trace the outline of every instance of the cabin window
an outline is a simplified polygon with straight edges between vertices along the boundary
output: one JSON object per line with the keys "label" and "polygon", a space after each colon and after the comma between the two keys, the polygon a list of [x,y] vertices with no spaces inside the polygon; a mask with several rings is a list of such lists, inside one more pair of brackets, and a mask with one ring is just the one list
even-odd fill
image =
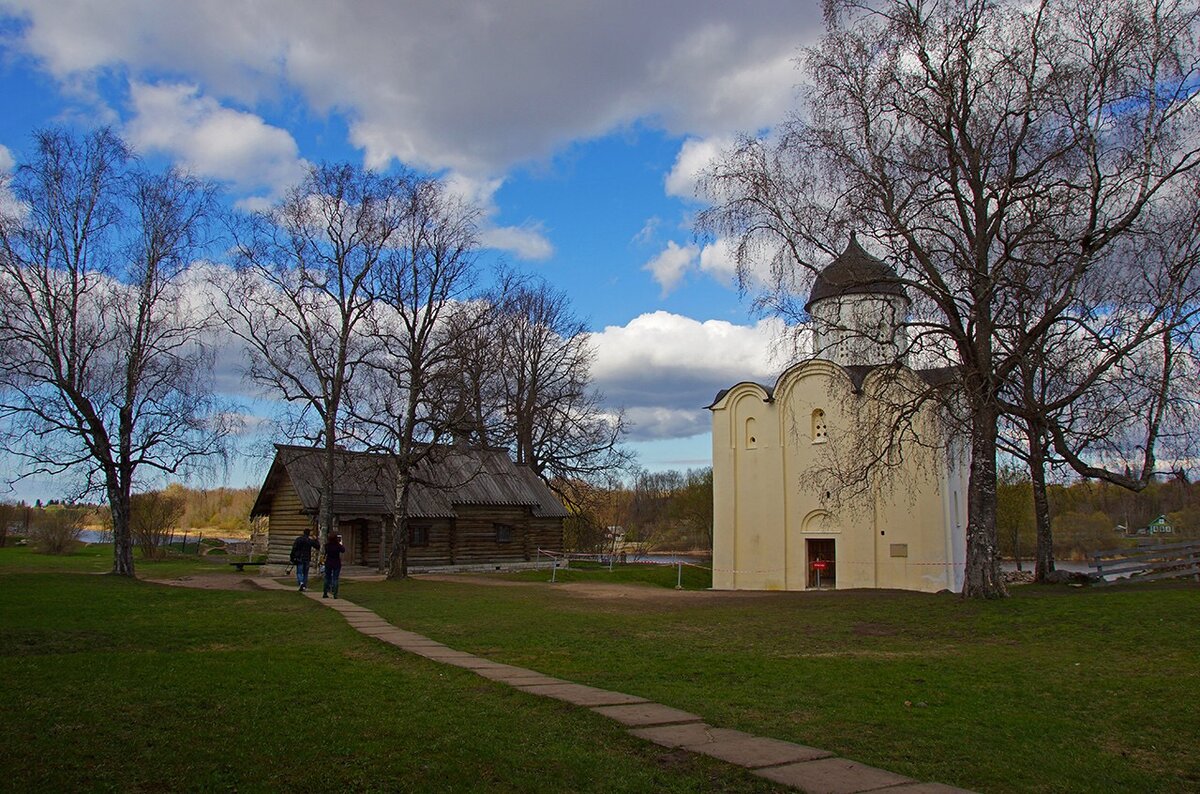
{"label": "cabin window", "polygon": [[430,528],[428,525],[413,525],[409,527],[409,545],[414,547],[421,546],[429,546]]}
{"label": "cabin window", "polygon": [[828,437],[828,433],[825,412],[821,409],[817,409],[812,412],[812,426],[811,435],[813,443],[823,443],[827,441]]}
{"label": "cabin window", "polygon": [[494,526],[496,543],[508,543],[512,541],[513,527],[507,524],[496,523]]}

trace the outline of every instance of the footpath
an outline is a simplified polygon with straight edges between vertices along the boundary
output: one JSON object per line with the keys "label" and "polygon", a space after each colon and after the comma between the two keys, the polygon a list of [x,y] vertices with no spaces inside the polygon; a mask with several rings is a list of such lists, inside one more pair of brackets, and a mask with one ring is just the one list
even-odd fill
{"label": "footpath", "polygon": [[[309,592],[304,595],[340,613],[360,633],[437,662],[467,669],[485,678],[531,693],[586,708],[627,726],[632,735],[665,747],[706,755],[747,769],[757,776],[813,794],[856,794],[860,792],[883,792],[887,794],[947,794],[966,790],[931,782],[922,782],[843,758],[825,750],[709,725],[700,716],[632,695],[582,685],[460,651],[413,632],[400,629],[372,611],[343,599],[323,599],[319,593]],[[264,578],[253,583],[263,589],[295,592],[295,587]]]}

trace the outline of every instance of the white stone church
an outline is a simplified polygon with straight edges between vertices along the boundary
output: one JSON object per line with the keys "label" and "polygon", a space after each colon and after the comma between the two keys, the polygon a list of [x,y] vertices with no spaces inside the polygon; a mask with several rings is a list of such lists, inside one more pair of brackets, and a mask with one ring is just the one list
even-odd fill
{"label": "white stone church", "polygon": [[853,455],[859,441],[853,437],[854,422],[880,407],[875,397],[898,377],[917,378],[931,384],[947,377],[948,370],[896,370],[893,365],[906,347],[903,327],[912,303],[894,269],[865,251],[852,236],[849,246],[817,276],[806,308],[813,322],[815,356],[786,369],[772,386],[745,381],[721,392],[711,406],[714,478],[713,586],[717,589],[778,590],[886,588],[961,592],[965,554],[967,462],[938,444],[911,444],[902,451],[900,472],[859,489],[866,494],[847,499],[831,491],[824,474],[831,468],[831,455]]}

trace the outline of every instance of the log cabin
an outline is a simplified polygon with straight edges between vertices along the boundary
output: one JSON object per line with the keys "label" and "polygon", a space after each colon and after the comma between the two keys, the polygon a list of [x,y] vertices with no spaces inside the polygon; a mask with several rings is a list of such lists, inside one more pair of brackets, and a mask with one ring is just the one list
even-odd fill
{"label": "log cabin", "polygon": [[[415,471],[407,512],[409,569],[453,567],[516,567],[535,560],[538,549],[560,552],[563,546],[563,521],[569,514],[552,491],[529,467],[515,464],[504,449],[440,445],[427,456]],[[332,505],[335,524],[346,548],[344,564],[378,567],[391,542],[396,500],[397,472],[394,459],[384,454],[338,450],[333,457]],[[251,516],[268,518],[268,573],[287,563],[292,542],[306,527],[315,529],[320,512],[325,451],[319,448],[276,444],[274,459],[252,509]]]}

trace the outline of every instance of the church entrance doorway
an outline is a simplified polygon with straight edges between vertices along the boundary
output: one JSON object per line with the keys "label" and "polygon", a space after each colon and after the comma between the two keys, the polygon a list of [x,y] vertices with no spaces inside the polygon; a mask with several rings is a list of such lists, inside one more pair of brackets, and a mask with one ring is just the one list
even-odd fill
{"label": "church entrance doorway", "polygon": [[808,565],[808,588],[832,589],[836,587],[836,556],[835,551],[836,545],[834,539],[806,539],[806,546]]}

